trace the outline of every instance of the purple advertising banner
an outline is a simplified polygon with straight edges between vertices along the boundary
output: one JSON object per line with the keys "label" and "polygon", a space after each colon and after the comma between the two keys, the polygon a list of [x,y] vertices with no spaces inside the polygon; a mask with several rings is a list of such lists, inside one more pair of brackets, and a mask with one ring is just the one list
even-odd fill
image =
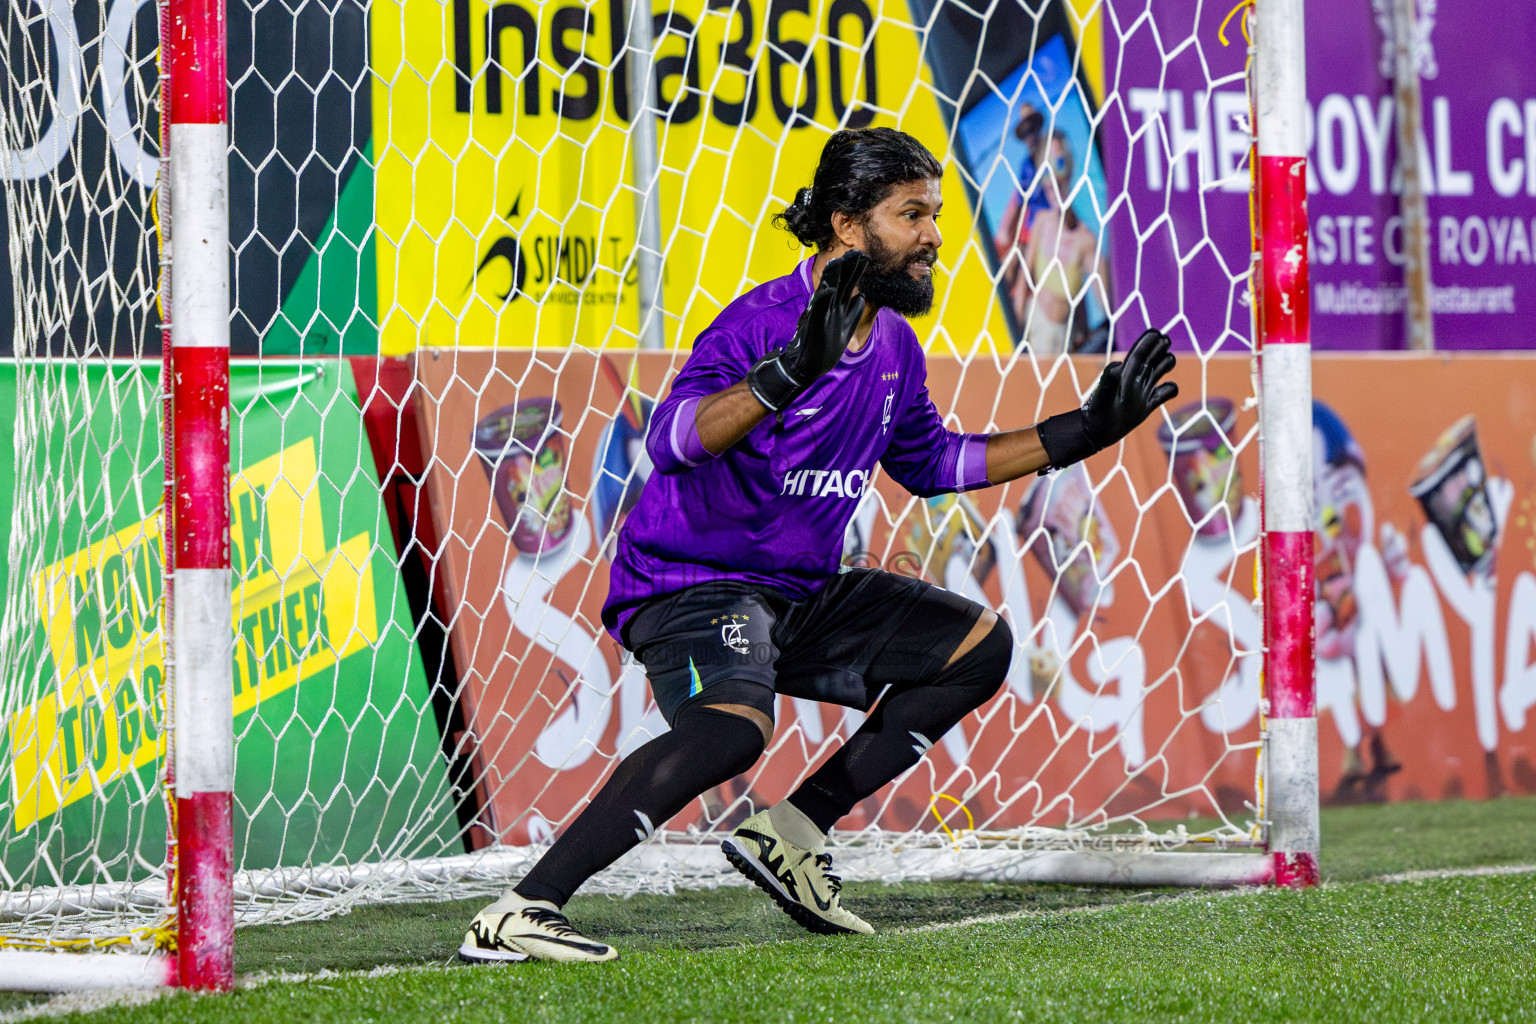
{"label": "purple advertising banner", "polygon": [[[1100,103],[1098,135],[1111,192],[1123,187],[1124,201],[1107,216],[1114,292],[1138,301],[1122,304],[1117,335],[1132,338],[1145,323],[1168,325],[1180,342],[1204,350],[1248,342],[1248,114],[1243,70],[1248,50],[1236,17],[1228,26],[1226,47],[1217,36],[1229,5],[1182,1],[1110,0],[1103,34],[1107,100]],[[1527,52],[1536,35],[1536,4],[1489,0],[1417,0],[1424,144],[1419,159],[1427,196],[1436,346],[1451,350],[1529,348],[1536,293],[1536,72]],[[1391,76],[1391,0],[1350,0],[1306,5],[1312,345],[1330,350],[1393,350],[1403,348],[1405,299],[1395,112]]]}

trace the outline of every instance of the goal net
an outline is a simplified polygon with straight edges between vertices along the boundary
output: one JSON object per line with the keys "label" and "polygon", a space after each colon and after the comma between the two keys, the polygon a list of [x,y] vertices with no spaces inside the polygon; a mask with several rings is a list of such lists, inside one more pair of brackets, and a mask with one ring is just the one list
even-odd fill
{"label": "goal net", "polygon": [[[229,0],[231,335],[237,361],[230,378],[235,910],[244,923],[333,914],[363,900],[463,897],[513,881],[593,794],[619,758],[665,728],[639,666],[601,630],[612,543],[651,470],[643,446],[649,416],[701,331],[736,296],[809,258],[769,222],[810,179],[823,143],[840,127],[896,126],[920,138],[945,166],[936,310],[913,324],[929,355],[929,391],[954,430],[1013,430],[1080,403],[1109,357],[1151,324],[1179,346],[1181,397],[1123,444],[1067,471],[958,496],[916,500],[883,476],[834,471],[795,484],[863,498],[845,539],[846,562],[924,577],[998,610],[1018,640],[1006,687],[896,782],[855,809],[833,837],[840,871],[855,878],[1040,878],[1139,883],[1267,879],[1258,446],[1252,315],[1247,14],[1197,5],[1174,12],[1137,0],[1007,0],[982,12],[950,0],[691,0],[537,4],[516,0],[304,0],[290,10]],[[160,252],[155,209],[178,170],[161,166],[156,5],[129,0],[10,0],[1,146],[11,278],[0,299],[11,348],[0,396],[14,420],[1,657],[7,730],[0,916],[11,944],[156,943],[170,914],[164,759],[173,698],[164,684]],[[863,720],[858,711],[782,698],[772,744],[756,768],[698,800],[592,886],[619,892],[731,882],[717,839],[738,821],[785,795]],[[1195,868],[1168,868],[1160,856],[1209,853]]]}

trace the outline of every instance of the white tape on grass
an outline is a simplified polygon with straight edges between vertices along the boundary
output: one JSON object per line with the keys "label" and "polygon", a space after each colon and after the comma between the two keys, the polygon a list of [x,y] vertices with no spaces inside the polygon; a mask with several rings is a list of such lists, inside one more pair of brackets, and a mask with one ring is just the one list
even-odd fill
{"label": "white tape on grass", "polygon": [[[1098,914],[1121,910],[1131,906],[1149,906],[1192,901],[1266,896],[1285,891],[1268,886],[1248,886],[1238,888],[1216,889],[1200,889],[1176,893],[1149,892],[1137,894],[1129,899],[1091,906],[1048,909],[1027,909],[891,930],[883,934],[920,934],[1002,923],[1033,917],[1074,916]],[[1390,884],[1432,880],[1536,874],[1536,864],[1522,865],[1432,870],[1378,876],[1361,882],[1325,883],[1322,888],[1333,889],[1365,882]]]}
{"label": "white tape on grass", "polygon": [[0,1014],[0,1024],[11,1024],[40,1019],[49,1019],[106,1010],[130,1007],[151,1003],[176,990],[167,988],[131,988],[62,993],[45,1002],[34,1004],[8,1013]]}
{"label": "white tape on grass", "polygon": [[1033,908],[918,926],[891,930],[885,934],[907,935],[937,932],[1002,923],[1034,917],[1078,916],[1104,913],[1132,906],[1146,906],[1200,899],[1229,898],[1234,896],[1253,895],[1269,891],[1268,887],[1254,886],[1231,889],[1202,889],[1172,894],[1155,892],[1141,893],[1121,901],[1082,907],[1054,908],[1043,909]]}
{"label": "white tape on grass", "polygon": [[1425,870],[1379,876],[1372,881],[1387,883],[1397,883],[1456,878],[1511,876],[1515,875],[1536,874],[1536,864],[1524,865],[1496,866],[1455,869]]}

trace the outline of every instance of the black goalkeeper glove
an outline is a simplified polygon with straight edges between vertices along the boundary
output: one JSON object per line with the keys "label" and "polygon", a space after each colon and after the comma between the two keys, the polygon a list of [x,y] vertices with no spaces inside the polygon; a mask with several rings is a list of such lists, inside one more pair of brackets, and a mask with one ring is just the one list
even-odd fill
{"label": "black goalkeeper glove", "polygon": [[1171,381],[1158,382],[1175,368],[1176,359],[1170,350],[1170,338],[1155,329],[1149,329],[1140,336],[1124,360],[1107,366],[1092,392],[1081,409],[1048,418],[1036,427],[1053,470],[1065,468],[1119,442],[1163,404],[1177,396],[1179,387]]}
{"label": "black goalkeeper glove", "polygon": [[869,263],[868,257],[857,249],[827,263],[823,270],[820,282],[799,321],[795,335],[787,345],[768,353],[753,365],[747,376],[748,385],[754,396],[772,412],[780,412],[817,379],[833,368],[841,358],[865,309],[866,300],[855,291]]}

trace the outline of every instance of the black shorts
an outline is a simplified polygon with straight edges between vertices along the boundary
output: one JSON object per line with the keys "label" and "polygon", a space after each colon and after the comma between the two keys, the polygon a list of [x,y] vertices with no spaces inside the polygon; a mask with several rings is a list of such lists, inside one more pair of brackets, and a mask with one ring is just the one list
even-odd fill
{"label": "black shorts", "polygon": [[854,569],[835,576],[819,593],[797,602],[772,589],[727,581],[704,583],[645,603],[624,626],[625,645],[645,666],[657,705],[670,725],[681,703],[726,679],[757,681],[782,694],[868,710],[887,685],[927,681],[943,667],[985,609],[981,605],[920,580],[873,569]]}

